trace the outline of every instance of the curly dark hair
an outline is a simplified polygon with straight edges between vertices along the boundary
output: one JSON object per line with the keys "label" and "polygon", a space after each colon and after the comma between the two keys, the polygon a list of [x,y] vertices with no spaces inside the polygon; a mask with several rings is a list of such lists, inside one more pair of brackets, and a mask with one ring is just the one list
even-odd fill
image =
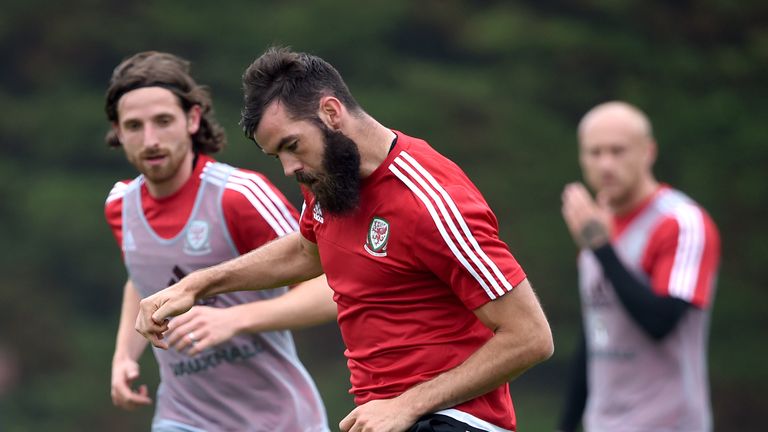
{"label": "curly dark hair", "polygon": [[326,61],[311,54],[295,52],[286,47],[270,47],[247,68],[243,76],[244,102],[240,123],[247,138],[253,140],[253,136],[268,105],[276,99],[285,104],[289,114],[296,119],[312,119],[317,121],[318,104],[321,97],[331,95],[338,98],[348,110],[354,113],[362,112],[362,108],[353,97],[338,71]]}
{"label": "curly dark hair", "polygon": [[[146,51],[134,55],[124,60],[114,70],[106,94],[105,110],[108,118],[113,123],[118,122],[117,106],[120,99],[125,93],[139,88],[156,86],[166,88],[176,96],[183,110],[187,113],[195,104],[201,107],[200,127],[192,137],[194,151],[206,154],[218,152],[226,145],[226,138],[224,130],[215,118],[210,93],[206,86],[198,85],[190,74],[190,62],[172,54],[154,51]],[[113,130],[109,130],[105,138],[108,145],[112,147],[122,146]]]}

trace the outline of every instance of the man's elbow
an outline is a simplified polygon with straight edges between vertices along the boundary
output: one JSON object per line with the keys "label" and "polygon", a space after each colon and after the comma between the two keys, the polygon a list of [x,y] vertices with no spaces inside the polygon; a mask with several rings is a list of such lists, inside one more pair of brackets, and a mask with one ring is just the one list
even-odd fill
{"label": "man's elbow", "polygon": [[542,362],[550,358],[554,353],[554,344],[552,334],[548,324],[544,324],[536,333],[536,336],[532,338],[530,351],[532,359],[532,365]]}

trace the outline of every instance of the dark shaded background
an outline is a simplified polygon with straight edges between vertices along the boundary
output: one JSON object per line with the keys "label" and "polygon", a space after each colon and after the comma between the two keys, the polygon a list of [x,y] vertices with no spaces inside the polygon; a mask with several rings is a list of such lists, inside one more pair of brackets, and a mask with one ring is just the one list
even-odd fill
{"label": "dark shaded background", "polygon": [[[318,54],[335,64],[364,108],[384,124],[429,141],[460,164],[483,192],[500,220],[501,234],[526,269],[550,317],[556,342],[556,356],[511,384],[522,431],[553,430],[579,321],[574,249],[559,215],[559,195],[564,183],[579,179],[574,128],[581,115],[595,103],[621,98],[641,106],[652,118],[661,150],[656,172],[660,179],[686,191],[709,210],[723,233],[723,259],[712,327],[710,370],[716,430],[761,430],[758,415],[765,413],[768,386],[766,304],[768,237],[765,229],[768,152],[765,145],[768,90],[768,5],[761,1],[712,0],[671,2],[614,0],[538,1],[280,1],[162,1],[158,2],[13,0],[4,2],[0,16],[0,315],[0,431],[148,430],[151,409],[128,413],[112,408],[109,398],[110,364],[125,274],[118,250],[103,219],[103,203],[114,181],[135,176],[120,151],[107,149],[102,139],[107,127],[102,97],[113,67],[125,57],[146,49],[169,50],[193,61],[193,73],[212,88],[218,117],[229,132],[230,145],[220,160],[264,172],[299,206],[297,186],[239,132],[240,76],[247,65],[273,42]],[[317,380],[334,426],[351,408],[343,348],[334,324],[296,333],[302,358]],[[144,379],[156,387],[154,359],[144,357]]]}

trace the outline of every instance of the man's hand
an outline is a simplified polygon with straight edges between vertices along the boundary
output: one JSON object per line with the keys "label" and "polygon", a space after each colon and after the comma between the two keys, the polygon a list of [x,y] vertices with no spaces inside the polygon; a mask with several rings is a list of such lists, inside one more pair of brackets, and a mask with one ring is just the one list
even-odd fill
{"label": "man's hand", "polygon": [[237,326],[239,321],[228,308],[217,308],[206,306],[195,306],[189,311],[175,318],[168,323],[168,331],[165,335],[168,345],[180,352],[188,348],[187,355],[193,356],[205,350],[230,339],[238,332]]}
{"label": "man's hand", "polygon": [[566,186],[562,194],[562,214],[570,232],[576,243],[581,247],[595,249],[610,242],[611,222],[612,218],[606,202],[601,201],[600,205],[594,201],[585,187],[580,183],[571,183]]}
{"label": "man's hand", "polygon": [[136,392],[131,387],[133,382],[139,377],[139,366],[136,361],[129,359],[113,361],[112,371],[111,388],[111,396],[113,404],[118,407],[128,410],[132,410],[140,406],[152,405],[152,400],[148,395],[148,390],[146,385],[141,385]]}
{"label": "man's hand", "polygon": [[179,282],[144,299],[140,303],[135,325],[135,329],[152,343],[155,347],[167,349],[168,345],[163,339],[163,333],[168,330],[168,318],[182,314],[192,308],[196,299],[191,288],[198,286],[203,283],[196,278],[197,273],[192,273]]}
{"label": "man's hand", "polygon": [[399,398],[390,399],[374,400],[357,407],[344,418],[339,424],[341,432],[403,432],[408,430],[418,419],[418,415],[411,414],[410,406],[406,406]]}

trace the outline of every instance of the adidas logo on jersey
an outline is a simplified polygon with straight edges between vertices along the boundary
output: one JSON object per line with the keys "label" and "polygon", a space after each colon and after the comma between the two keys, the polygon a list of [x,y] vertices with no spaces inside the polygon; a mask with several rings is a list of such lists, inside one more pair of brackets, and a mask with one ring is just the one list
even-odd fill
{"label": "adidas logo on jersey", "polygon": [[126,230],[124,235],[122,248],[124,252],[129,251],[135,251],[137,248],[135,240],[133,235],[131,231],[130,230]]}
{"label": "adidas logo on jersey", "polygon": [[324,220],[322,210],[319,204],[319,203],[316,202],[313,207],[313,218],[320,223],[324,223]]}

